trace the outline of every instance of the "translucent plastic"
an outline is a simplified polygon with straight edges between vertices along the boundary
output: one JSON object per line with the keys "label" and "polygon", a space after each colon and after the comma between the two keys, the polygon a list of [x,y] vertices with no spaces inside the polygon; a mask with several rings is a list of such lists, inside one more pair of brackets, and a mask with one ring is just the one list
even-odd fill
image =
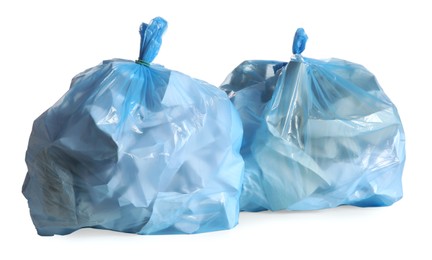
{"label": "translucent plastic", "polygon": [[265,106],[272,96],[282,67],[286,65],[286,62],[267,60],[249,60],[243,62],[232,71],[221,85],[221,89],[225,90],[238,111],[242,120],[244,132],[241,153],[245,161],[245,175],[242,193],[241,192],[240,206],[242,210],[253,211],[257,211],[269,208],[267,201],[264,195],[263,186],[259,177],[261,172],[254,158],[251,153],[251,145],[256,132],[261,124],[261,117]]}
{"label": "translucent plastic", "polygon": [[[256,115],[254,126],[257,130],[250,135],[246,135],[242,150],[246,162],[245,180],[241,200],[242,210],[307,210],[334,207],[346,204],[361,206],[383,206],[390,205],[402,197],[402,185],[401,180],[405,159],[405,137],[401,121],[396,108],[380,87],[374,75],[360,65],[338,59],[318,60],[304,58],[300,54],[304,49],[307,39],[304,30],[299,29],[294,40],[293,50],[296,54],[282,70],[271,99]],[[255,108],[264,105],[259,100],[260,93],[255,93],[256,97],[240,100],[236,98],[240,91],[235,95],[234,104],[241,111],[244,107]],[[240,112],[246,134],[252,113],[247,114]]]}
{"label": "translucent plastic", "polygon": [[76,76],[72,81],[71,88],[58,102],[39,117],[34,123],[26,156],[28,171],[23,188],[23,192],[28,201],[33,221],[40,235],[67,234],[83,227],[90,227],[142,234],[195,233],[233,228],[238,222],[239,200],[244,164],[239,152],[242,138],[242,129],[239,116],[224,92],[213,86],[180,73],[150,63],[158,52],[166,22],[160,18],[155,18],[149,25],[143,24],[140,31],[142,36],[140,57],[136,62],[128,60],[109,60]]}

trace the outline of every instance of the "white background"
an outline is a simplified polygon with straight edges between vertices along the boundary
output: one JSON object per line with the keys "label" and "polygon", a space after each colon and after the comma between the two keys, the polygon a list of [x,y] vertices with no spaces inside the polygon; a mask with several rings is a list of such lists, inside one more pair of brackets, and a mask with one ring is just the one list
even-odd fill
{"label": "white background", "polygon": [[[432,181],[431,152],[432,148],[430,120],[432,115],[431,79],[432,70],[431,11],[427,1],[306,1],[234,1],[165,1],[161,0],[145,1],[15,1],[0,2],[0,101],[1,139],[0,234],[1,240],[0,259],[253,259],[432,259],[431,189]],[[159,54],[155,62],[206,81],[218,86],[233,68],[245,59],[272,59],[288,61],[291,55],[292,37],[297,27],[304,27],[310,38],[303,56],[314,58],[336,57],[362,64],[376,75],[382,87],[398,108],[405,128],[407,141],[407,159],[403,180],[405,197],[392,206],[384,208],[359,208],[349,207],[307,212],[279,212],[241,213],[239,225],[233,230],[194,235],[141,236],[100,230],[81,230],[67,236],[39,237],[32,224],[25,198],[21,195],[21,187],[27,170],[24,158],[33,120],[48,108],[66,92],[74,75],[107,59],[115,58],[136,59],[139,51],[139,39],[138,28],[141,22],[149,22],[154,16],[162,16],[170,23]]]}

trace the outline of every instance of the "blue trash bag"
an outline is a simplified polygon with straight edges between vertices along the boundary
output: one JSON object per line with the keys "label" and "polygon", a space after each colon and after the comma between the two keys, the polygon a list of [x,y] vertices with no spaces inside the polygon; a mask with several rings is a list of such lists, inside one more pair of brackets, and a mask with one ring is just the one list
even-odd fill
{"label": "blue trash bag", "polygon": [[[401,180],[405,159],[405,136],[401,121],[395,106],[385,94],[374,76],[361,65],[338,59],[320,60],[305,58],[301,54],[306,45],[307,37],[303,29],[299,29],[294,39],[292,60],[283,68],[279,77],[271,100],[267,102],[261,114],[257,114],[261,123],[254,125],[257,129],[246,143],[250,148],[250,154],[245,156],[246,169],[243,191],[250,191],[248,196],[241,196],[241,210],[257,211],[265,209],[276,210],[309,210],[334,207],[341,205],[370,206],[385,206],[390,205],[402,198],[402,184]],[[234,100],[235,107],[254,106],[251,99],[242,104]],[[250,120],[240,113],[244,122]],[[261,201],[260,205],[254,205],[255,201]],[[259,101],[255,106],[262,106]]]}
{"label": "blue trash bag", "polygon": [[247,60],[238,65],[227,77],[221,85],[220,88],[226,92],[235,106],[241,117],[244,131],[241,153],[245,161],[245,176],[240,201],[240,208],[245,211],[258,211],[267,209],[269,207],[262,188],[262,184],[259,177],[261,173],[251,152],[251,146],[254,135],[261,124],[261,116],[267,103],[271,98],[282,68],[288,63],[286,62],[271,60]]}
{"label": "blue trash bag", "polygon": [[241,121],[231,102],[223,91],[207,83],[151,63],[157,54],[161,44],[161,38],[168,24],[161,18],[156,18],[148,25],[143,23],[140,28],[141,40],[140,56],[137,61],[115,59],[106,61],[75,76],[67,93],[54,105],[35,120],[29,142],[26,158],[28,172],[23,187],[23,194],[27,198],[32,219],[39,235],[67,234],[81,228],[87,227],[142,234],[198,233],[232,228],[238,223],[239,199],[242,183],[244,163],[239,152],[242,138]]}

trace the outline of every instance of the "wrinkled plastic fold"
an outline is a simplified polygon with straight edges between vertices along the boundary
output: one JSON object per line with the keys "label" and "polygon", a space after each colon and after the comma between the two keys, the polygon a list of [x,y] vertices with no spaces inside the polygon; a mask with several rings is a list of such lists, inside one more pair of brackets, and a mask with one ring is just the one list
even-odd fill
{"label": "wrinkled plastic fold", "polygon": [[241,210],[252,211],[257,211],[264,210],[269,208],[265,194],[263,190],[263,186],[259,177],[262,174],[251,152],[251,146],[255,135],[261,124],[264,109],[266,105],[271,99],[277,82],[283,67],[288,63],[285,62],[270,60],[247,60],[238,65],[227,77],[220,87],[225,90],[239,113],[241,118],[244,132],[241,153],[245,162],[245,174],[240,203]]}
{"label": "wrinkled plastic fold", "polygon": [[39,235],[67,234],[81,228],[88,227],[141,234],[198,233],[232,228],[238,223],[239,203],[244,163],[239,153],[242,137],[241,119],[224,92],[213,86],[178,72],[150,63],[158,52],[166,22],[161,18],[156,18],[149,24],[141,25],[141,53],[138,61],[114,59],[82,72],[73,78],[70,89],[59,101],[35,120],[29,142],[26,158],[28,171],[22,191],[28,201],[33,222]]}

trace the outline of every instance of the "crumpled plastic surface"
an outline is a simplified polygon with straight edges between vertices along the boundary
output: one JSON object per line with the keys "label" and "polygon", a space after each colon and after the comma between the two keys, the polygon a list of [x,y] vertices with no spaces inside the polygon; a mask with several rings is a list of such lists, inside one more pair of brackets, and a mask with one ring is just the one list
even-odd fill
{"label": "crumpled plastic surface", "polygon": [[224,92],[217,88],[204,82],[151,63],[158,52],[167,23],[161,18],[156,18],[148,25],[143,23],[140,29],[141,37],[140,59],[135,61],[115,59],[106,61],[77,75],[72,81],[70,90],[53,106],[35,120],[29,142],[26,158],[28,172],[23,187],[23,193],[28,200],[32,219],[39,235],[67,234],[84,227],[88,227],[143,234],[196,233],[233,228],[238,222],[239,200],[244,164],[239,152],[242,138],[242,130],[240,118]]}
{"label": "crumpled plastic surface", "polygon": [[236,68],[233,71],[222,84],[220,88],[225,91],[235,105],[236,109],[241,115],[244,131],[242,149],[247,149],[250,145],[250,141],[260,123],[260,117],[264,108],[266,103],[271,99],[276,83],[281,71],[281,68],[286,65],[286,62],[261,60],[249,60],[242,63]]}
{"label": "crumpled plastic surface", "polygon": [[264,110],[265,106],[270,100],[272,96],[278,79],[283,67],[287,64],[286,62],[271,60],[247,60],[238,65],[227,77],[221,85],[220,88],[226,92],[235,106],[241,117],[244,131],[241,153],[245,161],[245,175],[242,193],[240,199],[240,209],[247,211],[255,211],[264,210],[269,207],[267,200],[264,195],[263,186],[259,178],[261,172],[256,164],[255,158],[251,155],[251,145],[256,132],[261,124],[261,117]]}
{"label": "crumpled plastic surface", "polygon": [[[374,76],[361,65],[338,59],[320,60],[305,58],[301,54],[305,47],[307,37],[301,28],[296,34],[293,45],[294,55],[288,65],[283,68],[270,101],[266,103],[262,112],[258,113],[260,124],[255,124],[256,133],[244,137],[249,139],[244,143],[250,148],[250,153],[245,153],[246,170],[243,191],[249,191],[248,196],[241,195],[241,210],[257,211],[266,209],[275,210],[306,210],[326,208],[347,204],[358,206],[385,206],[390,205],[402,197],[402,184],[401,180],[405,159],[405,137],[401,121],[395,106],[385,94]],[[236,92],[234,102],[236,108],[249,107],[261,107],[262,103],[251,98],[247,101],[239,102]],[[249,118],[241,112],[242,120],[248,122]],[[243,123],[247,132],[247,124]]]}

